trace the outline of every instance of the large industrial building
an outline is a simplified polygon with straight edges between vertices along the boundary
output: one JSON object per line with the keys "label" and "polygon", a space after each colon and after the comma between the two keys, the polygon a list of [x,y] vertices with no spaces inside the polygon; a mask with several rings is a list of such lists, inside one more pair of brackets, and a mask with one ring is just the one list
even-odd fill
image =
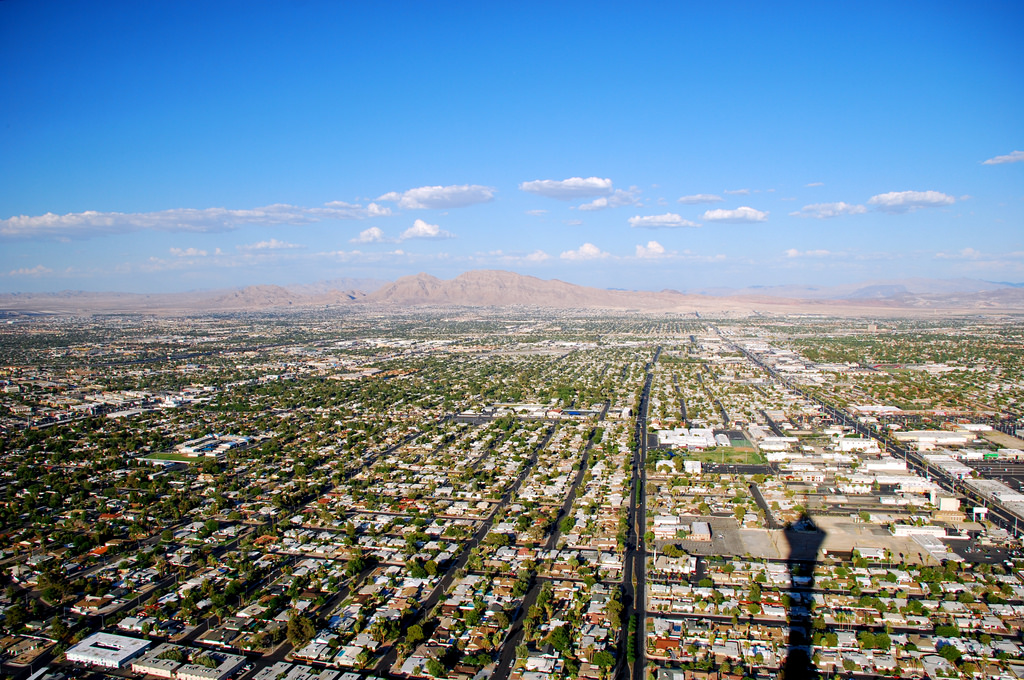
{"label": "large industrial building", "polygon": [[66,657],[69,661],[106,668],[122,668],[132,659],[143,653],[150,645],[149,641],[130,637],[99,632],[90,636],[71,648],[66,653]]}

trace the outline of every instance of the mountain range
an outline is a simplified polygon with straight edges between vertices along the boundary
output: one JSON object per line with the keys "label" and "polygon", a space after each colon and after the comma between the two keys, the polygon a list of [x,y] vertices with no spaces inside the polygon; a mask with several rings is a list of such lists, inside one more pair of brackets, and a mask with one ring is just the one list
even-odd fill
{"label": "mountain range", "polygon": [[674,290],[650,291],[610,290],[576,285],[558,280],[546,280],[506,271],[474,270],[446,281],[424,273],[392,281],[344,278],[298,286],[257,285],[234,289],[155,294],[77,292],[0,294],[0,311],[9,314],[44,314],[123,313],[177,314],[374,305],[402,308],[417,307],[519,307],[685,313],[806,313],[853,316],[923,314],[1024,313],[1024,289],[1017,285],[968,279],[914,279],[867,282],[855,285],[827,287],[797,286],[752,287],[740,289],[708,288],[682,292]]}

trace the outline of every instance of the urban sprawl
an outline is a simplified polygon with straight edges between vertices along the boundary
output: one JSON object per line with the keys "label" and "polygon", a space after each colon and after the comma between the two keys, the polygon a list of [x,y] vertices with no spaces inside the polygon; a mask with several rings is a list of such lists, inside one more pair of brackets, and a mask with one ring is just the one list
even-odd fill
{"label": "urban sprawl", "polygon": [[361,680],[375,678],[714,680],[747,678],[1024,677],[1024,439],[1024,324],[1017,318],[837,319],[806,315],[722,317],[452,309],[409,311],[364,308],[190,317],[9,315],[0,319],[0,544],[3,678],[42,680],[155,677],[182,680]]}

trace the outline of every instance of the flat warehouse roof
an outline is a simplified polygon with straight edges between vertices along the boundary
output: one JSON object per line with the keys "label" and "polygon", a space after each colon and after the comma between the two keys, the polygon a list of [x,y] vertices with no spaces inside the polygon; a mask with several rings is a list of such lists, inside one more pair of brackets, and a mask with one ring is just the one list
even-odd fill
{"label": "flat warehouse roof", "polygon": [[150,641],[125,636],[103,633],[94,634],[68,650],[67,655],[68,660],[110,667],[118,667],[150,646]]}

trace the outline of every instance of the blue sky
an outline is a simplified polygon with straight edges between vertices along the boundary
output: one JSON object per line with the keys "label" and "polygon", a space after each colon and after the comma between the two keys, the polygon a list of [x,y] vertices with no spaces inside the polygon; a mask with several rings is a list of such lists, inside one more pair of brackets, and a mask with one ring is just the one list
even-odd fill
{"label": "blue sky", "polygon": [[830,284],[921,276],[1024,282],[1024,4],[1009,3],[645,3],[579,3],[161,2],[66,2],[0,1],[0,291],[115,290],[144,292],[308,282],[345,276],[391,279],[424,271],[447,279],[470,269],[492,268],[604,287],[691,290],[713,286]]}

